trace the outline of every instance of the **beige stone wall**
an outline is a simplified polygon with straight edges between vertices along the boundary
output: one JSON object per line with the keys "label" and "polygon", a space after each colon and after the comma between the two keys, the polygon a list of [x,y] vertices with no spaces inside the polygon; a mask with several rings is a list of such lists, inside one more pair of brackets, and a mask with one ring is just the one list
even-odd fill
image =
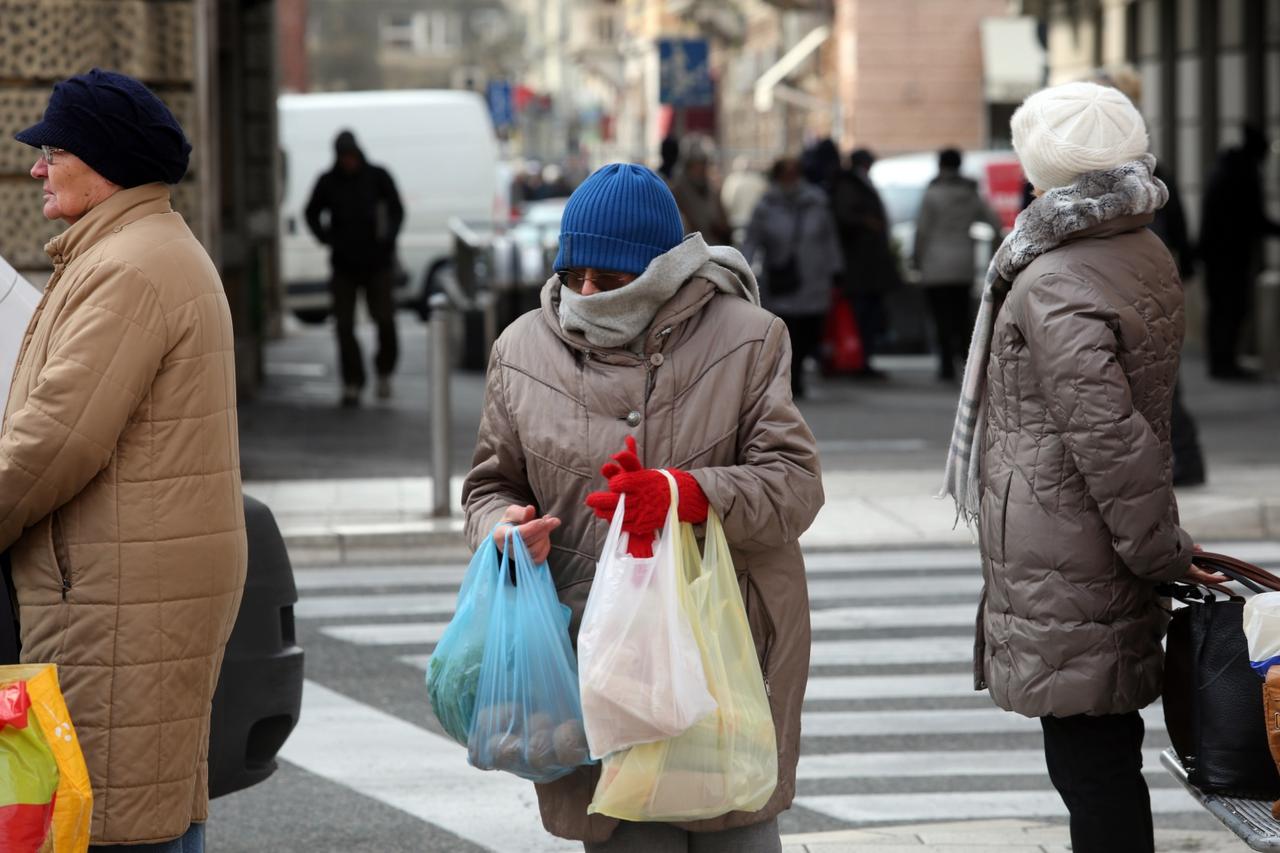
{"label": "beige stone wall", "polygon": [[950,145],[975,149],[986,144],[979,20],[1008,14],[1009,4],[1002,0],[846,0],[836,4],[834,37],[840,96],[844,110],[842,148],[870,147],[879,154],[936,149]]}
{"label": "beige stone wall", "polygon": [[[170,106],[194,143],[198,136],[196,100],[193,93],[196,51],[193,30],[193,2],[183,0],[0,0],[0,153],[0,252],[19,268],[37,270],[49,266],[42,245],[63,228],[60,224],[47,222],[41,214],[41,186],[27,174],[34,161],[33,150],[13,140],[13,133],[39,120],[54,82],[97,66],[141,78]],[[193,222],[197,211],[193,179],[201,165],[196,151],[188,178],[175,194],[175,206]]]}

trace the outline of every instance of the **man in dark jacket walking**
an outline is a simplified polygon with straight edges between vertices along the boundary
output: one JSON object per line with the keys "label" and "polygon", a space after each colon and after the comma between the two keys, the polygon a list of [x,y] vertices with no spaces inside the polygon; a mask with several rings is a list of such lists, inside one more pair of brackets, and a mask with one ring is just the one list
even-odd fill
{"label": "man in dark jacket walking", "polygon": [[318,179],[304,213],[309,227],[317,240],[330,247],[332,274],[330,283],[343,382],[342,405],[356,406],[366,378],[361,349],[353,331],[357,293],[363,286],[368,310],[378,328],[378,349],[375,359],[378,398],[386,399],[391,395],[390,377],[397,361],[398,345],[394,320],[393,278],[395,270],[395,242],[405,214],[394,181],[386,170],[367,162],[352,133],[344,130],[335,138],[336,165]]}
{"label": "man in dark jacket walking", "polygon": [[1209,180],[1204,200],[1200,248],[1205,267],[1205,287],[1208,303],[1207,332],[1210,376],[1220,379],[1245,379],[1253,376],[1237,363],[1237,347],[1242,327],[1252,302],[1253,280],[1262,238],[1267,235],[1280,236],[1280,224],[1266,216],[1259,168],[1265,160],[1269,146],[1263,132],[1247,125],[1243,144],[1222,154]]}

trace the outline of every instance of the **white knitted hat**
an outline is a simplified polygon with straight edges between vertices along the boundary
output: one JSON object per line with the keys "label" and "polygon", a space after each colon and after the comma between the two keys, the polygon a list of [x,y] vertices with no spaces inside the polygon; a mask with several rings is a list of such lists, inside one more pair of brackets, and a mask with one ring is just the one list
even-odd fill
{"label": "white knitted hat", "polygon": [[1046,190],[1069,185],[1081,174],[1112,168],[1136,159],[1148,151],[1148,137],[1144,120],[1130,100],[1117,89],[1086,82],[1076,82],[1045,89],[1028,97],[1013,116],[1011,122],[1013,145],[1028,179],[1037,189]]}

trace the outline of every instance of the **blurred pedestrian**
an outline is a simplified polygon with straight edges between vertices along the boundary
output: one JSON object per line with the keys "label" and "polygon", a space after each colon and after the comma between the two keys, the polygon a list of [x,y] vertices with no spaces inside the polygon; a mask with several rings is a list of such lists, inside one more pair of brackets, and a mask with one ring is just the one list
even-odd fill
{"label": "blurred pedestrian", "polygon": [[1143,721],[1138,711],[1160,696],[1165,610],[1155,584],[1187,576],[1197,580],[1218,580],[1190,566],[1194,543],[1179,526],[1170,475],[1169,416],[1183,333],[1183,289],[1168,251],[1147,226],[1168,195],[1155,176],[1143,118],[1122,92],[1090,83],[1070,83],[1029,97],[1011,119],[1014,148],[1038,194],[993,257],[975,327],[943,487],[966,521],[977,524],[984,576],[975,647],[975,684],[1004,709],[1040,719],[1049,774],[1069,810],[1072,847],[1078,853],[1149,853],[1154,850],[1149,794],[1142,773]]}
{"label": "blurred pedestrian", "polygon": [[782,158],[773,165],[770,186],[755,208],[747,230],[743,253],[762,271],[761,288],[764,306],[784,320],[791,336],[791,385],[793,396],[798,399],[805,397],[804,361],[818,349],[823,336],[825,319],[831,302],[831,288],[837,285],[844,268],[839,244],[825,194],[803,178],[799,161],[794,158]]}
{"label": "blurred pedestrian", "polygon": [[660,144],[660,164],[657,171],[669,185],[674,179],[677,165],[680,159],[681,151],[681,144],[679,139],[672,133],[663,138]]}
{"label": "blurred pedestrian", "polygon": [[394,280],[397,274],[396,239],[404,219],[402,203],[392,176],[384,168],[368,163],[352,132],[344,129],[334,140],[336,164],[318,179],[305,210],[307,224],[318,241],[330,247],[331,277],[330,284],[343,385],[341,404],[347,407],[357,406],[367,377],[360,346],[355,334],[356,301],[362,289],[369,314],[378,328],[378,347],[374,362],[377,375],[376,394],[380,400],[392,396],[391,377],[399,355],[395,323]]}
{"label": "blurred pedestrian", "polygon": [[95,69],[56,84],[42,120],[15,137],[40,151],[30,174],[44,185],[43,216],[70,226],[46,246],[54,266],[43,301],[27,330],[0,433],[0,552],[9,549],[20,622],[22,662],[54,662],[93,787],[92,850],[202,851],[208,807],[207,762],[211,699],[244,584],[246,551],[236,420],[234,344],[230,311],[215,265],[170,202],[170,189],[187,171],[191,147],[174,115],[144,84],[122,74]]}
{"label": "blurred pedestrian", "polygon": [[726,245],[732,243],[732,232],[726,212],[721,202],[719,190],[713,185],[708,154],[699,148],[692,148],[681,159],[670,185],[684,224],[685,233],[697,232],[702,234],[705,241],[712,245]]}
{"label": "blurred pedestrian", "polygon": [[1245,128],[1243,143],[1222,153],[1208,181],[1204,198],[1200,248],[1205,267],[1205,290],[1208,303],[1207,332],[1210,377],[1227,380],[1254,379],[1256,375],[1242,367],[1237,360],[1242,330],[1252,305],[1254,285],[1264,235],[1280,236],[1280,223],[1267,217],[1263,196],[1260,169],[1271,147],[1262,131],[1250,124]]}
{"label": "blurred pedestrian", "polygon": [[[576,635],[617,495],[626,492],[624,525],[633,555],[651,552],[654,535],[670,503],[667,481],[655,468],[666,467],[677,479],[680,519],[690,523],[705,520],[708,506],[717,511],[746,590],[745,604],[767,682],[779,748],[777,790],[762,810],[683,824],[625,822],[586,812],[601,771],[597,764],[536,788],[543,825],[558,837],[582,840],[587,853],[699,849],[710,851],[782,851],[776,816],[793,800],[803,696],[808,673],[810,637],[804,563],[797,541],[824,502],[815,439],[791,399],[788,376],[789,348],[784,324],[760,308],[755,280],[744,258],[730,247],[708,247],[700,234],[685,235],[674,199],[660,176],[639,165],[611,164],[596,172],[576,190],[565,209],[555,271],[542,292],[542,308],[519,318],[493,346],[473,466],[462,487],[468,539],[476,547],[500,523],[517,525],[535,560],[547,560],[562,602],[572,610],[571,631]],[[587,474],[629,442],[648,470]]]}
{"label": "blurred pedestrian", "polygon": [[[1168,202],[1153,214],[1153,220],[1148,227],[1162,240],[1176,261],[1181,279],[1185,284],[1195,273],[1196,252],[1190,237],[1180,193],[1173,179],[1159,163],[1153,175],[1164,183],[1168,192]],[[1184,403],[1180,379],[1175,386],[1171,419],[1172,481],[1175,486],[1194,486],[1203,484],[1206,479],[1206,467],[1195,421]],[[1137,108],[1141,102],[1141,78],[1128,67],[1097,73],[1093,82],[1116,88],[1127,96]]]}
{"label": "blurred pedestrian", "polygon": [[741,246],[745,237],[746,230],[755,207],[768,189],[768,179],[746,156],[740,155],[734,159],[731,170],[722,183],[721,192],[721,200],[732,231],[734,244]]}
{"label": "blurred pedestrian", "polygon": [[830,192],[831,206],[838,232],[838,241],[843,253],[845,274],[843,285],[853,305],[867,362],[863,375],[874,378],[882,377],[883,373],[872,366],[871,360],[886,332],[885,295],[899,285],[901,280],[896,259],[890,244],[889,221],[882,201],[869,176],[875,157],[868,149],[857,149],[850,156],[850,168],[834,175]]}
{"label": "blurred pedestrian", "polygon": [[838,147],[832,139],[828,137],[817,141],[805,149],[801,156],[801,166],[805,179],[811,183],[829,192],[841,169],[841,160]]}
{"label": "blurred pedestrian", "polygon": [[975,277],[975,245],[969,229],[976,222],[988,223],[999,234],[1003,228],[1000,219],[982,198],[975,181],[960,174],[962,155],[957,149],[950,148],[939,152],[939,175],[933,179],[924,193],[916,226],[913,256],[935,326],[939,355],[939,379],[949,382],[955,378],[955,363],[958,358],[962,365],[968,350],[969,336],[972,326],[970,295]]}

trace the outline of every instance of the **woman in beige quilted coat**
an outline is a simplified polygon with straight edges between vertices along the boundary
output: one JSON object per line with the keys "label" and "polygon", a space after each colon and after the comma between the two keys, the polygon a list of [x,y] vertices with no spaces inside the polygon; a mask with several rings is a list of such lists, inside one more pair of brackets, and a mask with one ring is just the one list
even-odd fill
{"label": "woman in beige quilted coat", "polygon": [[42,121],[16,137],[40,151],[30,174],[43,183],[45,216],[71,225],[47,246],[54,270],[23,341],[0,433],[0,551],[10,549],[19,612],[23,661],[55,663],[91,778],[94,802],[91,841],[115,851],[146,843],[148,851],[201,851],[208,806],[207,757],[211,698],[244,583],[246,553],[237,438],[233,345],[229,308],[215,267],[179,214],[170,209],[169,188],[186,170],[190,146],[170,111],[140,83],[123,75],[95,70],[57,84]]}
{"label": "woman in beige quilted coat", "polygon": [[[536,560],[547,557],[560,599],[572,609],[575,636],[606,536],[609,492],[655,477],[663,482],[647,514],[660,520],[670,499],[665,480],[652,467],[672,468],[680,487],[680,511],[710,504],[723,521],[769,693],[777,737],[779,779],[773,796],[758,813],[737,812],[693,824],[625,823],[587,811],[600,769],[588,766],[537,790],[544,826],[557,836],[584,841],[588,852],[633,851],[686,853],[695,833],[699,850],[731,853],[777,853],[781,848],[775,817],[794,799],[802,701],[808,674],[810,638],[807,590],[798,539],[824,501],[815,441],[790,395],[788,332],[783,322],[760,308],[754,277],[740,253],[727,247],[709,248],[697,232],[683,238],[679,212],[662,179],[642,166],[616,164],[602,168],[577,190],[565,209],[555,276],[543,288],[541,309],[519,318],[495,343],[489,366],[485,403],[474,460],[463,490],[468,535],[474,547],[501,521],[517,523]],[[633,438],[647,471],[602,474],[599,467]],[[628,525],[643,496],[633,490],[626,498]],[[633,547],[655,523],[630,528]]]}
{"label": "woman in beige quilted coat", "polygon": [[1126,97],[1113,89],[1077,82],[1029,97],[1013,118],[1014,147],[1039,196],[1020,217],[993,260],[973,339],[947,472],[947,490],[979,531],[985,586],[978,623],[974,676],[1001,708],[1041,719],[1049,774],[1070,812],[1073,850],[1079,853],[1149,853],[1153,848],[1149,794],[1142,774],[1143,708],[1160,696],[1165,613],[1155,585],[1200,571],[1191,567],[1192,541],[1180,527],[1171,481],[1170,415],[1183,335],[1183,294],[1175,262],[1147,225],[1168,194],[1156,177],[1143,120]]}

